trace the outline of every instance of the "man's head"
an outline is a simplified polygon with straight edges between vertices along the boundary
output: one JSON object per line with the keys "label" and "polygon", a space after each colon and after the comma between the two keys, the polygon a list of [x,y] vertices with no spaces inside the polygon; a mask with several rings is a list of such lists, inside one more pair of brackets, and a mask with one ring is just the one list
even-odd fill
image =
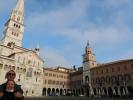
{"label": "man's head", "polygon": [[8,80],[14,80],[16,76],[16,74],[14,70],[11,70],[7,72],[5,78]]}

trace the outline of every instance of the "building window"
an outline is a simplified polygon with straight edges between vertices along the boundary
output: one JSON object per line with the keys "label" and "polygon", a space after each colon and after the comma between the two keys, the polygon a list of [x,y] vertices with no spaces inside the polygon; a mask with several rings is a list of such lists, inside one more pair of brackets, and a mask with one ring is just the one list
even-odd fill
{"label": "building window", "polygon": [[48,76],[48,73],[45,73],[45,76]]}
{"label": "building window", "polygon": [[23,65],[25,62],[25,58],[23,58]]}
{"label": "building window", "polygon": [[112,72],[114,72],[114,68],[112,68]]}
{"label": "building window", "polygon": [[27,77],[32,77],[32,73],[33,69],[31,68],[29,68],[27,73]]}
{"label": "building window", "polygon": [[85,76],[85,83],[89,83],[89,77],[87,76]]}
{"label": "building window", "polygon": [[124,70],[127,70],[127,66],[124,66]]}
{"label": "building window", "polygon": [[0,64],[0,69],[2,69],[3,65],[4,64]]}
{"label": "building window", "polygon": [[101,74],[103,74],[103,70],[101,70]]}
{"label": "building window", "polygon": [[106,83],[110,83],[110,76],[106,76],[105,81],[106,79]]}
{"label": "building window", "polygon": [[131,64],[131,69],[133,69],[133,64]]}
{"label": "building window", "polygon": [[18,15],[17,21],[20,21],[20,17]]}
{"label": "building window", "polygon": [[36,77],[36,81],[37,83],[37,79]]}
{"label": "building window", "polygon": [[35,66],[35,59],[33,62],[33,66]]}
{"label": "building window", "polygon": [[120,67],[117,67],[117,70],[120,71]]}
{"label": "building window", "polygon": [[53,82],[53,86],[55,84],[55,80],[53,80],[52,84]]}
{"label": "building window", "polygon": [[108,69],[106,69],[106,73],[108,73]]}
{"label": "building window", "polygon": [[20,82],[20,79],[18,79],[18,82]]}
{"label": "building window", "polygon": [[94,75],[94,71],[91,71],[91,75]]}
{"label": "building window", "polygon": [[20,57],[18,57],[18,62],[20,62]]}
{"label": "building window", "polygon": [[40,64],[39,63],[38,61],[38,68]]}
{"label": "building window", "polygon": [[30,62],[32,61],[28,60],[28,64],[32,63]]}
{"label": "building window", "polygon": [[98,74],[98,71],[95,72]]}
{"label": "building window", "polygon": [[21,78],[21,74],[19,74],[19,78],[18,80],[19,82]]}

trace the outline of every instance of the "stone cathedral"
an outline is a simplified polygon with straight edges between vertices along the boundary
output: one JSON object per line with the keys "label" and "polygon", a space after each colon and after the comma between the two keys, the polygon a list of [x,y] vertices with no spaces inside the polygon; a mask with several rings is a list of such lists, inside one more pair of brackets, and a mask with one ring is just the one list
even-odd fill
{"label": "stone cathedral", "polygon": [[24,95],[28,95],[29,96],[31,95],[38,96],[42,95],[42,88],[43,80],[42,76],[43,72],[43,60],[40,58],[39,53],[39,48],[35,48],[34,50],[30,50],[22,47],[22,43],[24,28],[24,0],[18,0],[16,7],[13,9],[8,20],[5,24],[3,31],[3,36],[1,41],[0,42],[0,84],[7,80],[5,80],[5,76],[6,72],[12,69],[13,70],[15,70],[16,74],[16,76],[15,81],[22,86],[22,88],[24,91]]}

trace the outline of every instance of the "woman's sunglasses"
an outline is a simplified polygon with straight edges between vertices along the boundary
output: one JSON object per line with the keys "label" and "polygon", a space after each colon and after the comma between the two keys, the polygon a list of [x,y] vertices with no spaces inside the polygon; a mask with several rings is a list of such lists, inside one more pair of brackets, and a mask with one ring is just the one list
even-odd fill
{"label": "woman's sunglasses", "polygon": [[13,73],[8,73],[7,75],[15,76],[15,74]]}

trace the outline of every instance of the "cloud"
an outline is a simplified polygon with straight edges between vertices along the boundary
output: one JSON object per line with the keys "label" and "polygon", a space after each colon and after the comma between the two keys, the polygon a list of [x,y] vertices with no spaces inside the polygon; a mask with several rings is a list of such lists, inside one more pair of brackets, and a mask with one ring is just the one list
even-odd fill
{"label": "cloud", "polygon": [[107,3],[107,7],[108,6],[118,7],[130,4],[132,1],[133,0],[105,0],[105,2]]}
{"label": "cloud", "polygon": [[[33,45],[39,41],[39,43],[45,47],[42,52],[42,56],[46,57],[44,58],[46,64],[52,66],[61,65],[70,66],[77,63],[77,64],[82,63],[82,54],[84,53],[84,49],[87,41],[88,41],[88,39],[95,49],[96,48],[100,47],[103,51],[109,50],[114,50],[114,52],[117,47],[124,45],[128,45],[133,42],[132,39],[133,34],[132,25],[133,20],[132,22],[133,15],[132,11],[133,9],[133,5],[132,7],[133,1],[131,0],[76,0],[64,0],[65,3],[63,4],[59,0],[52,0],[55,2],[50,2],[50,0],[25,0],[25,7],[26,11],[25,16],[25,30],[24,35],[25,41],[26,41],[24,45],[29,45],[25,47],[33,47]],[[8,7],[6,2],[2,0],[0,4],[0,14],[6,10],[3,9],[7,9],[9,6],[11,10],[14,7],[10,7],[15,4],[16,0],[5,0],[10,3],[12,4],[8,6]],[[111,57],[109,59],[113,58],[114,59],[121,58],[120,56],[114,57],[113,57],[109,54],[107,55]],[[123,51],[124,52],[128,52],[128,48]],[[96,52],[100,53],[104,53],[102,50],[101,52],[97,51]],[[131,51],[130,50],[129,54],[125,54],[124,56],[129,55]],[[99,58],[103,58],[104,54]],[[33,37],[30,40],[29,37]],[[115,51],[118,52],[120,51]]]}
{"label": "cloud", "polygon": [[123,59],[133,59],[133,48],[130,49],[125,52],[124,53],[120,58]]}
{"label": "cloud", "polygon": [[128,5],[133,5],[131,4],[133,1],[131,0],[104,0],[100,1],[98,0],[94,0],[92,1],[94,6],[99,7],[107,8],[104,10],[109,9],[111,9],[118,8],[118,9],[122,7],[124,7]]}
{"label": "cloud", "polygon": [[[43,54],[48,57],[46,63],[48,62],[55,63],[52,65],[57,65],[61,63],[60,60],[64,60],[62,61],[62,65],[71,65],[68,63],[72,63],[66,59],[70,58],[60,53],[63,52],[69,54],[71,53],[75,58],[71,56],[74,59],[79,57],[85,52],[80,52],[84,50],[78,49],[80,48],[84,49],[84,47],[86,43],[89,39],[92,45],[93,43],[94,47],[98,47],[102,46],[103,49],[107,50],[107,47],[111,49],[118,47],[120,45],[124,44],[128,44],[132,39],[132,31],[130,27],[128,25],[126,17],[126,13],[128,12],[129,16],[130,16],[129,12],[132,11],[128,9],[131,9],[130,4],[128,7],[128,5],[132,1],[128,0],[127,1],[123,0],[119,0],[115,2],[114,0],[108,0],[104,2],[100,3],[101,5],[98,5],[99,3],[96,3],[97,6],[101,6],[95,11],[97,12],[89,12],[93,9],[91,7],[92,1],[72,0],[68,5],[57,9],[52,9],[47,12],[43,11],[43,10],[31,12],[30,13],[26,20],[27,27],[28,33],[31,33],[38,34],[45,37],[45,36],[49,35],[50,36],[57,36],[57,37],[61,36],[70,41],[72,42],[70,44],[70,42],[63,45],[61,45],[62,50],[58,50],[58,53],[53,50],[52,49],[50,54],[49,50],[44,50],[44,52],[49,52],[47,53]],[[96,16],[98,15],[100,11],[104,13],[105,16],[101,15]],[[93,17],[95,21],[91,21],[90,17]],[[74,55],[76,50],[77,53],[75,53],[78,55]],[[127,19],[131,21],[131,18]],[[55,58],[59,57],[59,60]],[[121,8],[124,6],[126,8]],[[82,63],[82,59],[80,59],[81,61]],[[97,0],[95,1],[98,2]],[[96,15],[94,14],[97,13]]]}
{"label": "cloud", "polygon": [[66,67],[71,67],[69,62],[65,57],[60,54],[61,53],[56,50],[52,48],[45,48],[47,47],[43,48],[41,54],[45,56],[41,58],[44,58],[45,62],[44,60],[45,64],[44,62],[45,65],[43,66],[48,66],[51,67],[49,66],[55,67],[59,66]]}
{"label": "cloud", "polygon": [[117,53],[116,56],[114,52],[114,56],[113,56],[109,58],[110,57],[106,58],[105,62],[106,61],[107,62],[111,62],[120,60],[133,59],[133,48],[131,48],[127,50],[122,52],[123,53],[119,53],[119,54],[116,52]]}
{"label": "cloud", "polygon": [[[76,25],[76,21],[77,21],[83,18],[86,16],[87,10],[90,2],[84,2],[80,0],[77,1],[73,0],[73,2],[71,2],[71,4],[64,8],[59,9],[56,11],[51,11],[47,13],[43,12],[38,14],[39,13],[32,13],[31,16],[29,16],[26,22],[27,22],[29,31],[36,30],[37,28],[40,33],[42,33],[43,32],[46,36],[46,34],[57,35],[61,35],[76,41],[77,43],[89,40],[94,41],[99,43],[99,42],[103,43],[104,41],[108,41],[105,43],[114,43],[114,44],[122,42],[126,40],[131,37],[132,33],[131,35],[130,28],[128,27],[117,23],[119,22],[123,23],[123,19],[120,14],[116,15],[117,20],[115,20],[116,25],[112,26],[105,26],[105,25],[97,27],[96,25],[95,27],[95,23],[88,23],[88,25],[84,26],[87,28],[85,29],[81,29],[79,25],[79,27],[75,27]],[[107,3],[108,1],[107,5],[118,5],[118,3],[113,1],[108,0]],[[122,0],[122,1],[119,0],[120,3],[121,1],[121,5],[122,5],[126,2]],[[121,38],[119,38],[119,36],[121,33]],[[81,7],[78,7],[79,6]],[[32,16],[34,17],[31,17]]]}
{"label": "cloud", "polygon": [[[69,27],[83,16],[84,16],[84,13],[85,15],[87,4],[88,6],[87,0],[83,0],[85,1],[83,2],[80,0],[73,0],[73,2],[69,3],[69,5],[56,10],[52,10],[46,13],[47,12],[39,12],[39,14],[37,10],[37,12],[30,13],[30,17],[29,15],[26,22],[26,24],[34,29],[34,27],[39,26],[37,27],[42,26],[44,26],[44,29],[47,28],[50,30],[50,28],[54,31],[56,30],[57,32],[60,28],[61,29],[65,27]],[[51,30],[50,32],[52,33]]]}

